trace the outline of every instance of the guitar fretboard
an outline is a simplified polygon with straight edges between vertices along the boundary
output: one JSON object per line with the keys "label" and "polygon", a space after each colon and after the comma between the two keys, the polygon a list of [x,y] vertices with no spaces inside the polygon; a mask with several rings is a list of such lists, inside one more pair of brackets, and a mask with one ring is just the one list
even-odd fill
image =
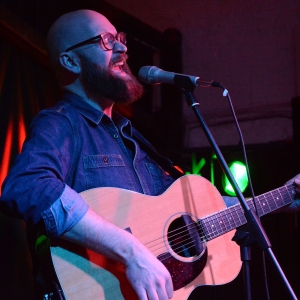
{"label": "guitar fretboard", "polygon": [[[228,208],[198,220],[199,222],[200,230],[203,241],[208,241],[213,239],[238,227],[247,223],[243,210],[240,204],[237,204]],[[271,191],[256,197],[255,198],[255,202],[258,216],[260,217],[266,214],[293,202],[294,201],[295,191],[293,184],[290,184]],[[248,205],[251,210],[255,211],[255,207],[253,199],[246,200]]]}

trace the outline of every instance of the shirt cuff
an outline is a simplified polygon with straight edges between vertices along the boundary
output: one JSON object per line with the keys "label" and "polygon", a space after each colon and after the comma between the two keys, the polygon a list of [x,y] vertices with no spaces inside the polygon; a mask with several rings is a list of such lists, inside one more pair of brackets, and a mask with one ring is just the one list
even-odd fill
{"label": "shirt cuff", "polygon": [[42,212],[42,217],[44,221],[47,233],[49,237],[55,238],[62,235],[69,230],[78,223],[88,210],[88,206],[81,196],[67,185],[65,185],[65,188],[61,196],[52,204],[50,208]]}

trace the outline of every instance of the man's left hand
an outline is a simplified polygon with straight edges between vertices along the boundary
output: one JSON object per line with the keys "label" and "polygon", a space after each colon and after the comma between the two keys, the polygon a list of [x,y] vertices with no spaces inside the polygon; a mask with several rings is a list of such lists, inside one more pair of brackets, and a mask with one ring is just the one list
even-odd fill
{"label": "man's left hand", "polygon": [[286,206],[279,210],[283,212],[296,212],[300,211],[300,174],[299,174],[294,177],[286,182],[285,185],[292,183],[294,183],[296,192],[298,197],[297,198],[294,202],[287,206]]}

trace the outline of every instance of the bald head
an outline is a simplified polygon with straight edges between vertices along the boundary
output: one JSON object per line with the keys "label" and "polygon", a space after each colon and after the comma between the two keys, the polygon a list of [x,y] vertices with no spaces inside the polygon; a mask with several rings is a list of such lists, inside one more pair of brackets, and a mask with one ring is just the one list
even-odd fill
{"label": "bald head", "polygon": [[107,18],[97,12],[90,10],[79,10],[77,11],[71,12],[64,15],[57,19],[51,27],[48,33],[47,40],[47,48],[50,61],[51,65],[56,69],[59,61],[59,55],[63,52],[69,47],[82,41],[92,37],[106,31],[106,28],[114,28]]}

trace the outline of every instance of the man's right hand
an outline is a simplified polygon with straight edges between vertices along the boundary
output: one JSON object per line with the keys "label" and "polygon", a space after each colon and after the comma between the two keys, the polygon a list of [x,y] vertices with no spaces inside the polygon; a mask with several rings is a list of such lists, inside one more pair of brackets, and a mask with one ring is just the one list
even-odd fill
{"label": "man's right hand", "polygon": [[138,296],[142,300],[164,300],[171,299],[173,295],[173,285],[172,280],[170,274],[163,264],[147,249],[139,249],[138,252],[140,253],[135,253],[134,259],[129,262],[126,267],[126,273],[127,277]]}
{"label": "man's right hand", "polygon": [[172,298],[173,294],[173,286],[171,277],[168,271],[162,263],[139,241],[130,233],[105,220],[89,208],[89,209],[82,219],[72,228],[61,237],[65,239],[83,246],[109,258],[121,263],[125,266],[127,278],[138,296],[140,300],[167,300]]}

